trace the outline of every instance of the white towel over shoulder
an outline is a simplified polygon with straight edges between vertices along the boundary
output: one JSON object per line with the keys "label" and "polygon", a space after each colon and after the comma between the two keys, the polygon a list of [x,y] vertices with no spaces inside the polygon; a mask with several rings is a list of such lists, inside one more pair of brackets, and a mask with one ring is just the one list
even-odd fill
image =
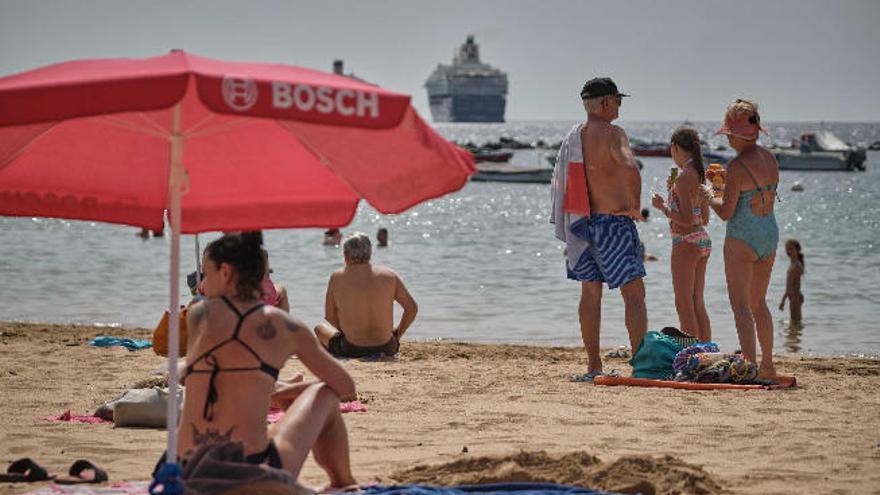
{"label": "white towel over shoulder", "polygon": [[566,244],[567,264],[569,268],[574,267],[588,246],[588,242],[572,234],[570,228],[572,224],[584,216],[566,212],[563,209],[565,197],[569,163],[584,163],[581,136],[582,122],[572,128],[562,142],[558,152],[551,187],[551,209],[549,221],[555,225],[555,237]]}

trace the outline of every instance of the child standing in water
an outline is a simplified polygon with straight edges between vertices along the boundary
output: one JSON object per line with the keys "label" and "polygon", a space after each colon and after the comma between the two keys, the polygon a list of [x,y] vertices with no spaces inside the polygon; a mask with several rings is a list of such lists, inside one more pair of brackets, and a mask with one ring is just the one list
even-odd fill
{"label": "child standing in water", "polygon": [[671,183],[668,206],[660,194],[653,194],[652,205],[669,218],[672,240],[671,269],[676,308],[680,323],[680,329],[696,337],[699,341],[706,342],[711,340],[710,322],[704,303],[705,272],[711,249],[711,241],[704,227],[708,222],[708,205],[699,187],[706,181],[699,135],[695,130],[688,128],[677,129],[671,139],[671,152],[674,162],[681,171]]}
{"label": "child standing in water", "polygon": [[805,269],[804,257],[800,243],[797,239],[788,239],[785,244],[786,253],[789,257],[790,263],[787,273],[786,289],[779,306],[779,310],[784,310],[786,298],[789,300],[790,322],[793,325],[799,325],[801,321],[801,310],[804,300],[801,290],[801,282]]}

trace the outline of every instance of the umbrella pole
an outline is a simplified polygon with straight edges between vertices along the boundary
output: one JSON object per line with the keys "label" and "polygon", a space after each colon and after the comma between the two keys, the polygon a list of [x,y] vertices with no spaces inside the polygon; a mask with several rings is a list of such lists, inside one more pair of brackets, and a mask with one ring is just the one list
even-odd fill
{"label": "umbrella pole", "polygon": [[170,281],[169,304],[170,321],[168,343],[169,397],[166,416],[167,438],[166,462],[172,464],[176,463],[177,445],[178,391],[179,322],[179,269],[182,189],[185,181],[185,173],[182,162],[184,141],[181,132],[181,110],[179,102],[173,109],[172,118],[172,133],[170,137],[171,155],[169,182],[169,218],[171,225]]}
{"label": "umbrella pole", "polygon": [[195,234],[194,238],[196,262],[196,284],[197,290],[201,282],[202,276],[201,257],[200,246],[198,234]]}

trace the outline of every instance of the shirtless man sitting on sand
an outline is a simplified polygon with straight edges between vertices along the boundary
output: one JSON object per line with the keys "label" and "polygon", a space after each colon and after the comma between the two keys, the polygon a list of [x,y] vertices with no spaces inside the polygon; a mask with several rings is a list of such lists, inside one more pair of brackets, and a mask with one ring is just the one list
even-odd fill
{"label": "shirtless man sitting on sand", "polygon": [[[361,357],[378,354],[393,356],[398,352],[400,340],[415,318],[418,310],[417,304],[398,275],[388,267],[371,265],[371,243],[369,237],[362,233],[355,233],[343,243],[345,267],[334,272],[329,279],[325,305],[325,318],[327,322],[315,326],[315,332],[319,341],[336,357]],[[402,306],[403,312],[399,325],[395,328],[393,323],[393,306],[394,300]]]}

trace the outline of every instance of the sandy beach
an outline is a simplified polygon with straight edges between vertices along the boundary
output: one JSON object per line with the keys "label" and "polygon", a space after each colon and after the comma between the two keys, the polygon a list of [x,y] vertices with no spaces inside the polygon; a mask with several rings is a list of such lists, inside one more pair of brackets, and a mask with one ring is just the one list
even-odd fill
{"label": "sandy beach", "polygon": [[[563,482],[610,490],[651,486],[659,493],[880,493],[880,359],[778,356],[780,372],[797,376],[799,386],[793,390],[696,392],[676,390],[594,386],[566,381],[566,374],[583,371],[586,357],[581,349],[443,342],[405,342],[397,360],[377,362],[345,361],[369,412],[347,414],[354,472],[360,482],[449,484],[507,479]],[[53,473],[63,474],[74,459],[86,458],[107,470],[112,481],[145,480],[165,445],[164,430],[115,428],[110,424],[82,424],[44,421],[37,417],[56,415],[66,410],[86,415],[165,364],[150,350],[130,352],[121,348],[102,349],[86,346],[97,335],[149,339],[151,330],[41,324],[0,323],[0,380],[2,425],[0,429],[0,460],[3,470],[12,460],[30,456]],[[310,459],[300,479],[307,485],[324,484],[322,473]],[[25,493],[42,484],[0,484],[2,494]],[[303,370],[294,358],[283,368],[282,377]],[[606,366],[629,372],[624,359],[606,359]]]}

